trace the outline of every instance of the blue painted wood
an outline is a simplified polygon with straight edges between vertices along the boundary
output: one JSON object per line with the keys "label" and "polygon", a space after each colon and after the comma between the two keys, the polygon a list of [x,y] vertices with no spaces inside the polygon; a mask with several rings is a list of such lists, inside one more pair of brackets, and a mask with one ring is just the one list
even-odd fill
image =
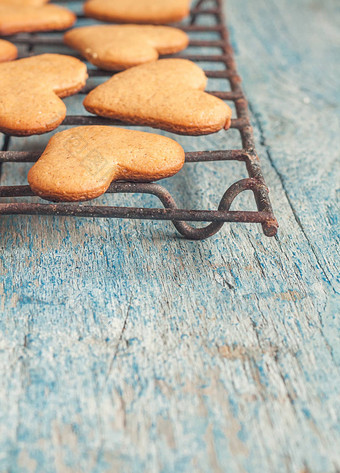
{"label": "blue painted wood", "polygon": [[[227,11],[238,62],[251,107],[263,167],[281,227],[278,239],[266,239],[257,227],[232,224],[225,227],[215,238],[204,242],[189,242],[174,238],[171,224],[163,223],[35,217],[3,217],[0,221],[0,472],[163,472],[335,473],[340,470],[339,439],[339,321],[336,184],[339,180],[336,145],[339,66],[336,62],[339,34],[335,27],[335,2],[307,0],[270,2],[266,1],[228,0]],[[166,183],[181,204],[213,209],[227,184],[246,175],[242,163],[192,164]],[[238,146],[238,137],[233,131],[203,138],[175,137],[188,150]],[[3,165],[1,184],[25,183],[28,165]],[[11,139],[11,149],[40,149],[51,136]],[[72,113],[82,112],[78,98],[65,99]],[[158,204],[152,197],[133,196],[133,204]],[[104,196],[101,202],[126,202],[126,196]]]}

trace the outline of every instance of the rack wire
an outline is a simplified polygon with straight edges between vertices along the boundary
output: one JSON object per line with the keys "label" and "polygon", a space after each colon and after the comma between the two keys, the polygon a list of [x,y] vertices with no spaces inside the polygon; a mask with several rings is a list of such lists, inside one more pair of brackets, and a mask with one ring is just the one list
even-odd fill
{"label": "rack wire", "polygon": [[[222,7],[222,0],[198,0],[191,12],[189,25],[175,25],[187,32],[213,32],[218,34],[220,40],[190,40],[190,46],[215,47],[221,48],[222,54],[206,55],[183,54],[179,56],[194,61],[216,62],[223,63],[225,69],[205,71],[208,78],[228,79],[231,91],[219,92],[209,91],[223,100],[234,102],[237,116],[231,123],[231,127],[239,131],[242,144],[242,149],[190,152],[186,153],[186,163],[216,161],[240,161],[245,163],[249,177],[236,182],[227,189],[221,199],[217,210],[199,210],[178,208],[174,199],[167,189],[160,184],[120,182],[112,183],[106,193],[133,193],[150,194],[158,197],[164,208],[149,208],[94,205],[21,202],[0,202],[0,215],[44,215],[160,220],[172,221],[178,232],[188,239],[201,240],[210,237],[219,231],[226,222],[260,223],[266,236],[276,236],[278,224],[273,212],[269,197],[269,192],[264,180],[255,146],[253,129],[251,125],[247,101],[240,84],[241,80],[237,70]],[[62,34],[57,34],[52,37],[44,34],[18,34],[9,39],[15,43],[27,45],[30,52],[35,45],[63,45]],[[123,122],[85,115],[68,115],[61,125],[124,125]],[[41,153],[25,151],[14,151],[2,150],[0,154],[0,165],[5,162],[22,163],[35,162]],[[256,202],[257,211],[232,211],[230,208],[237,195],[248,190],[252,191]],[[0,186],[0,197],[13,198],[34,196],[29,186]],[[196,20],[202,15],[213,15],[217,22],[212,26],[199,25]],[[89,71],[89,77],[99,77],[105,80],[113,73],[96,69]],[[208,222],[207,226],[200,228],[194,227],[186,222]],[[213,4],[213,8],[204,8],[207,1]],[[87,87],[79,93],[87,93],[91,88]],[[84,18],[82,14],[77,18]]]}

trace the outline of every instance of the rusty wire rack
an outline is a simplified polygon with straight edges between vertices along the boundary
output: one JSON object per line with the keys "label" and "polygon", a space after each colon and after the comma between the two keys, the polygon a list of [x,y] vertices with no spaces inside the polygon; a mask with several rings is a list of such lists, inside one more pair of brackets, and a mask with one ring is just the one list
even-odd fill
{"label": "rusty wire rack", "polygon": [[[253,130],[250,121],[247,101],[240,84],[241,80],[237,72],[234,56],[222,9],[222,0],[198,0],[191,12],[189,24],[176,26],[187,32],[213,32],[219,34],[220,40],[190,40],[190,46],[217,47],[223,51],[221,55],[179,55],[193,61],[219,62],[226,66],[224,70],[205,71],[209,78],[227,79],[230,84],[230,91],[222,92],[210,92],[222,99],[234,102],[238,118],[232,119],[231,127],[239,131],[242,143],[242,149],[192,152],[186,153],[186,162],[229,161],[240,161],[245,163],[249,177],[234,183],[224,193],[217,210],[196,210],[179,208],[168,190],[159,184],[120,182],[112,183],[106,193],[135,193],[150,194],[158,197],[165,208],[148,208],[89,205],[21,202],[0,203],[0,215],[43,215],[163,220],[172,221],[178,232],[188,239],[200,240],[210,237],[220,230],[225,222],[260,223],[266,236],[275,236],[279,225],[274,215],[255,146]],[[47,36],[43,34],[17,34],[10,39],[15,43],[27,45],[29,52],[34,45],[59,45],[63,43],[61,35]],[[62,125],[124,125],[123,122],[92,116],[68,115]],[[0,154],[0,164],[6,162],[24,163],[36,161],[42,153],[10,151],[4,149]],[[231,211],[230,207],[237,196],[247,190],[253,191],[258,211]],[[12,198],[34,196],[29,186],[0,186],[0,197]],[[199,25],[195,21],[202,15],[213,15],[217,22],[212,26]],[[90,77],[109,77],[113,73],[100,70],[89,70]],[[206,222],[209,224],[202,228],[196,228],[186,222]],[[213,8],[204,8],[207,1],[213,4]],[[77,18],[84,18],[82,14]]]}

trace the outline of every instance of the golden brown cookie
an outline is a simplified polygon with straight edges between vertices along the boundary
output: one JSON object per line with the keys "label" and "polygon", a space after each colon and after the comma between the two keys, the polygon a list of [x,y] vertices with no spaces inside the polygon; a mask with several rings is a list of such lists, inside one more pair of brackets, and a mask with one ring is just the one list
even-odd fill
{"label": "golden brown cookie", "polygon": [[0,62],[4,62],[9,61],[16,59],[18,52],[16,46],[9,42],[4,40],[0,39]]}
{"label": "golden brown cookie", "polygon": [[30,170],[28,176],[28,182],[34,193],[46,199],[56,201],[80,201],[92,199],[101,195],[107,190],[112,181],[118,180],[147,182],[171,176],[178,172],[184,164],[185,156],[183,149],[179,144],[168,138],[153,134],[106,126],[86,126],[69,129],[56,134],[51,138],[43,154]]}
{"label": "golden brown cookie", "polygon": [[172,54],[184,49],[188,46],[189,38],[185,33],[178,29],[166,26],[134,25],[98,25],[85,27],[76,28],[67,32],[64,36],[64,42],[69,46],[77,50],[90,62],[98,67],[106,70],[119,71],[127,69],[144,63],[157,61],[159,54]]}
{"label": "golden brown cookie", "polygon": [[51,30],[63,30],[72,26],[76,22],[76,17],[74,13],[65,8],[54,5],[33,6],[24,4],[24,5],[13,4],[7,0],[0,2],[0,35],[10,35],[23,32],[50,31]]}
{"label": "golden brown cookie", "polygon": [[181,20],[189,15],[190,0],[88,0],[84,6],[84,11],[87,16],[101,20],[122,23],[155,24],[165,24],[175,22]]}
{"label": "golden brown cookie", "polygon": [[16,135],[29,135],[45,133],[56,128],[64,120],[66,113],[66,106],[59,97],[65,97],[74,94],[85,85],[87,76],[86,66],[76,58],[55,54],[45,54],[6,63],[0,64],[0,132]]}
{"label": "golden brown cookie", "polygon": [[13,5],[23,5],[38,6],[43,5],[49,1],[50,0],[0,0],[0,4],[3,3],[9,3]]}
{"label": "golden brown cookie", "polygon": [[135,67],[117,74],[90,92],[84,100],[84,106],[90,112],[104,117],[121,120],[129,123],[150,126],[181,134],[198,135],[213,133],[223,128],[229,128],[232,114],[230,107],[221,100],[202,91],[206,88],[207,79],[203,71],[195,63],[182,59],[163,59],[156,62]]}

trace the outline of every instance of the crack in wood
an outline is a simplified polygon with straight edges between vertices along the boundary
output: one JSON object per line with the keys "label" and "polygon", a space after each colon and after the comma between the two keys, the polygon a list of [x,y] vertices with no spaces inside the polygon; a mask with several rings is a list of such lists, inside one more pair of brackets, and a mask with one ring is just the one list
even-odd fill
{"label": "crack in wood", "polygon": [[337,293],[336,288],[334,287],[332,282],[329,278],[325,269],[322,264],[314,246],[309,237],[298,215],[294,205],[290,197],[287,189],[285,184],[285,180],[283,176],[278,169],[271,155],[270,147],[266,142],[265,136],[264,129],[261,122],[259,112],[256,112],[254,108],[249,101],[249,108],[255,120],[256,125],[260,134],[260,143],[264,148],[269,161],[272,167],[276,173],[279,179],[291,210],[296,222],[301,230],[313,253],[319,266],[322,271],[325,278],[336,295]]}

